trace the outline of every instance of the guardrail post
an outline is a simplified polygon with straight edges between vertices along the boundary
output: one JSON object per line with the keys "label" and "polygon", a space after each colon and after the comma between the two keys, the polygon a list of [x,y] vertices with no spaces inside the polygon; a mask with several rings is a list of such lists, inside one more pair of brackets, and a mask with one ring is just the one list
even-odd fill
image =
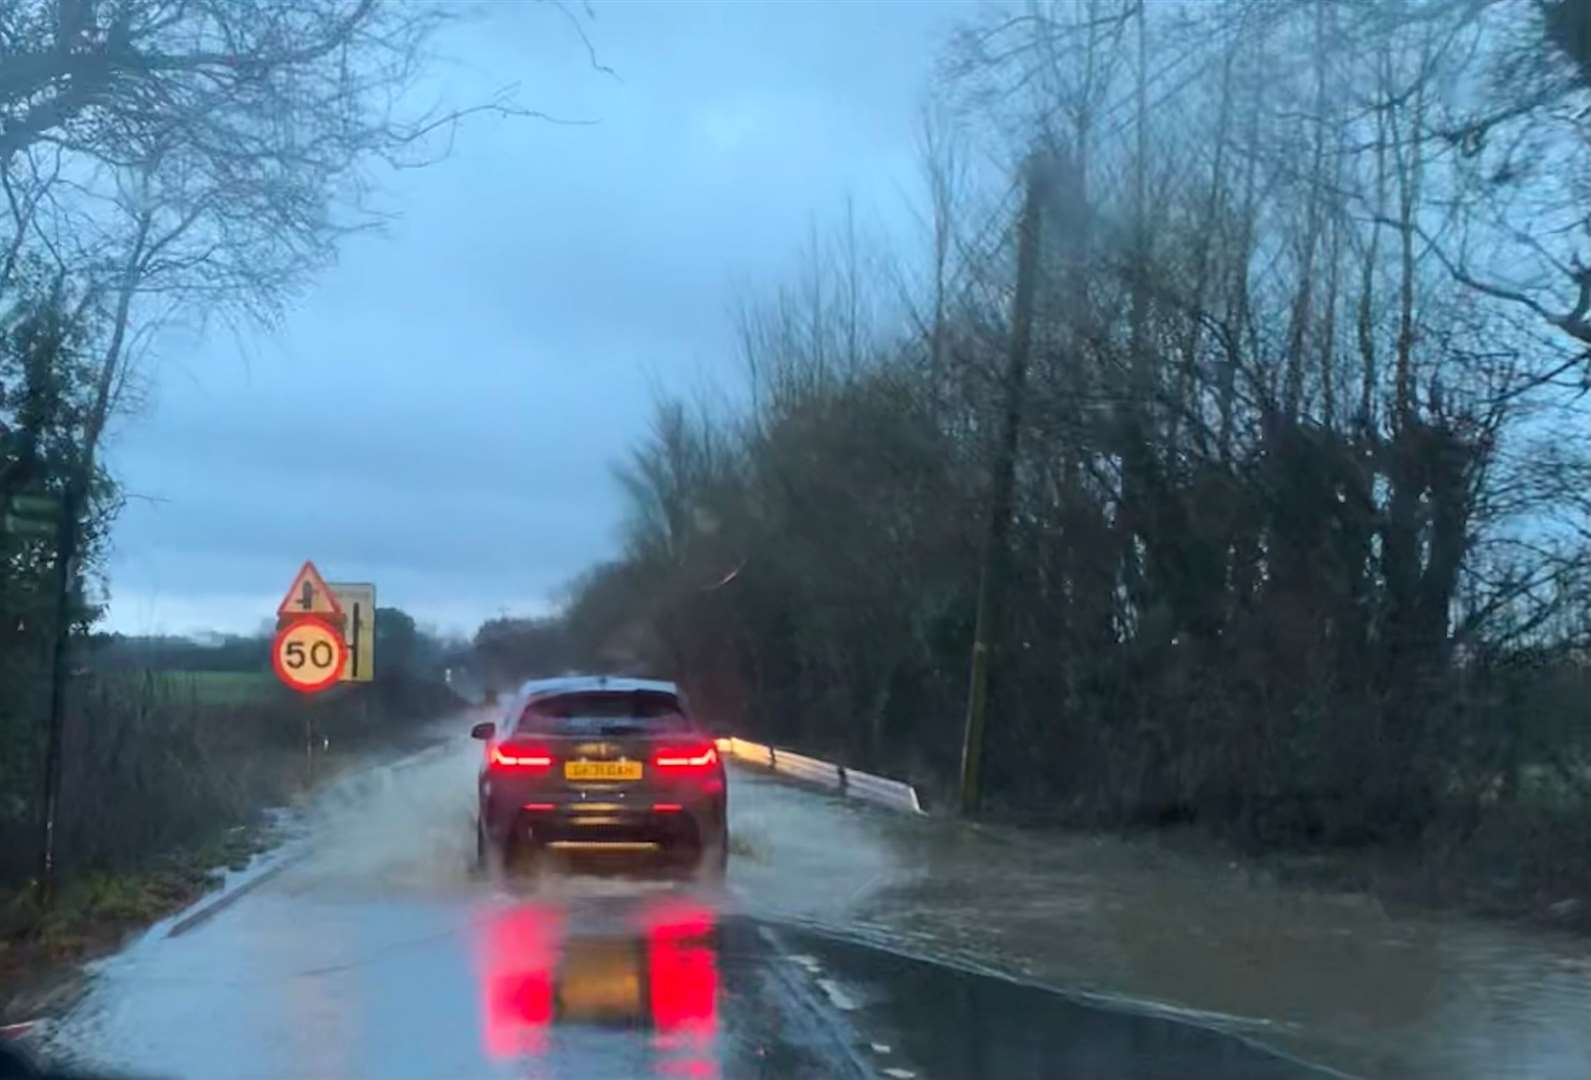
{"label": "guardrail post", "polygon": [[846,793],[848,788],[847,770],[843,764],[837,764],[836,767],[839,785],[839,789],[841,793]]}
{"label": "guardrail post", "polygon": [[768,765],[771,770],[777,771],[777,752],[774,746],[770,743],[768,746]]}

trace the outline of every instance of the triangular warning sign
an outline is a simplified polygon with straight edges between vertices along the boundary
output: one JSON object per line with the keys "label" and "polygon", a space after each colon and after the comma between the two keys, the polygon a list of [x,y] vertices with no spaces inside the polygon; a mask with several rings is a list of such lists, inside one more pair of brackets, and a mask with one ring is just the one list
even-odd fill
{"label": "triangular warning sign", "polygon": [[312,562],[306,561],[298,573],[277,611],[278,616],[320,615],[341,618],[342,610],[333,592],[328,586]]}

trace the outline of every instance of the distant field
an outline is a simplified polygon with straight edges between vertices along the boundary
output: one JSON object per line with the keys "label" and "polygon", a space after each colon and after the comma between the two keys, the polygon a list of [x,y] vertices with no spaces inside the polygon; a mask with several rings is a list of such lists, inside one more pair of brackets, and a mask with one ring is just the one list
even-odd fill
{"label": "distant field", "polygon": [[174,696],[185,698],[191,695],[201,704],[218,705],[234,705],[250,703],[274,697],[281,688],[273,676],[266,672],[171,672],[160,675]]}

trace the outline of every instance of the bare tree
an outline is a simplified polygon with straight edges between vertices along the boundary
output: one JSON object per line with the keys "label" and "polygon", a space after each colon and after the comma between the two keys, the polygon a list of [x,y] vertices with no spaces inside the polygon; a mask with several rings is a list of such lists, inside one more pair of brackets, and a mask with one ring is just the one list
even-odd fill
{"label": "bare tree", "polygon": [[136,0],[113,5],[81,0],[33,1],[0,10],[0,176],[11,212],[4,237],[8,272],[18,252],[34,248],[71,279],[82,306],[107,313],[107,335],[84,453],[91,458],[124,363],[130,323],[178,308],[196,315],[272,320],[309,275],[329,263],[342,236],[385,219],[372,197],[371,166],[420,166],[444,154],[460,121],[469,114],[532,115],[505,94],[466,108],[415,106],[413,91],[437,33],[452,17],[443,6],[356,0]]}
{"label": "bare tree", "polygon": [[[923,251],[901,258],[910,318],[856,335],[846,223],[824,260],[743,308],[740,329],[755,392],[749,415],[715,422],[732,447],[735,481],[716,492],[718,517],[753,556],[728,586],[653,599],[656,559],[606,573],[570,613],[584,626],[618,594],[663,628],[677,675],[733,681],[756,735],[872,763],[953,793],[968,640],[978,619],[976,536],[1004,402],[1000,373],[1031,314],[1031,350],[1007,513],[998,513],[1010,554],[984,766],[988,802],[1107,822],[1198,819],[1262,843],[1465,837],[1498,794],[1514,799],[1544,769],[1586,807],[1584,702],[1554,688],[1581,684],[1591,563],[1585,453],[1563,430],[1584,423],[1573,337],[1520,302],[1473,287],[1454,267],[1497,276],[1544,306],[1566,279],[1539,258],[1579,239],[1580,218],[1559,206],[1564,233],[1513,233],[1529,200],[1583,175],[1545,163],[1577,160],[1584,137],[1540,122],[1522,134],[1543,187],[1485,197],[1477,163],[1509,160],[1504,134],[1531,110],[1476,99],[1477,75],[1502,54],[1497,29],[1540,30],[1534,1],[1166,5],[1061,0],[983,16],[948,43],[946,107],[994,163],[1039,144],[1072,167],[1045,204],[1039,303],[1020,302],[1012,271],[1018,185],[994,184],[951,195],[945,155],[929,170]],[[631,508],[643,523],[674,471],[654,444]],[[1547,850],[1534,834],[1497,820],[1527,863]],[[1485,122],[1477,148],[1458,126],[1472,113]],[[864,365],[834,364],[859,337]],[[1586,849],[1580,823],[1554,834]]]}
{"label": "bare tree", "polygon": [[63,521],[53,560],[57,605],[43,819],[42,881],[52,878],[69,617],[65,600],[78,578],[79,531],[92,516],[99,443],[128,370],[129,346],[172,312],[271,322],[312,273],[330,263],[340,238],[383,221],[372,195],[371,168],[421,166],[444,153],[460,121],[469,113],[526,114],[505,95],[465,109],[415,107],[414,95],[437,31],[451,16],[443,6],[358,0],[25,0],[0,7],[0,182],[9,216],[0,226],[0,314],[11,305],[19,265],[49,265],[58,301],[70,298],[69,324],[97,331],[92,389],[59,484]]}

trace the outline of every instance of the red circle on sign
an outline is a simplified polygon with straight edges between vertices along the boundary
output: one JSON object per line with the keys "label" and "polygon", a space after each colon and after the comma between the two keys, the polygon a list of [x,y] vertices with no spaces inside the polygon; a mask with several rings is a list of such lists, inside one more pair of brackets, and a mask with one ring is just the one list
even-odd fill
{"label": "red circle on sign", "polygon": [[[325,619],[315,615],[303,615],[295,618],[276,632],[272,647],[272,664],[278,678],[289,687],[304,693],[313,693],[327,688],[338,680],[346,664],[347,648],[339,629]],[[305,681],[285,665],[282,654],[286,638],[296,630],[311,625],[323,630],[332,643],[335,653],[335,659],[325,675],[313,681]]]}

